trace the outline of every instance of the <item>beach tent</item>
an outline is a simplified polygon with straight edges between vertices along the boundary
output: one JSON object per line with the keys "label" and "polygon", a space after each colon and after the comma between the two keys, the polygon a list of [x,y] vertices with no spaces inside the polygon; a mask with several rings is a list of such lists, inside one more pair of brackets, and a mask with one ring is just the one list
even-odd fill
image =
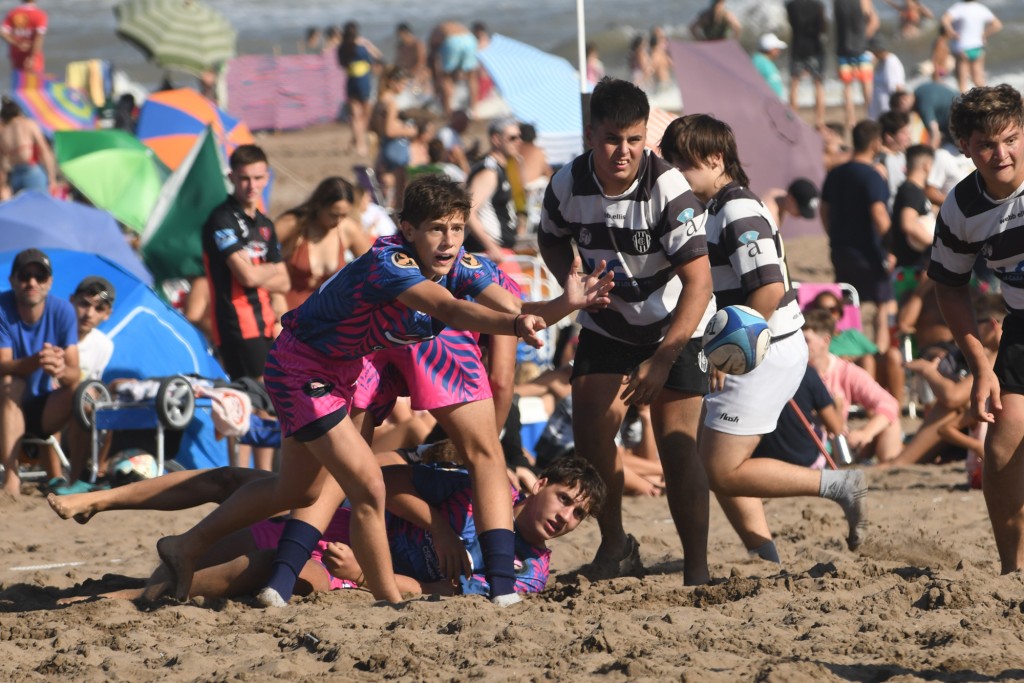
{"label": "beach tent", "polygon": [[542,51],[534,47],[499,34],[494,34],[487,48],[477,54],[517,120],[534,125],[538,134],[536,143],[545,150],[550,163],[557,165],[566,163],[582,152],[582,114],[577,71],[566,59]]}
{"label": "beach tent", "polygon": [[10,200],[0,204],[0,251],[16,251],[35,247],[46,251],[57,248],[92,254],[102,254],[128,271],[144,283],[152,283],[152,277],[136,253],[131,249],[117,223],[109,213],[79,203],[58,200],[38,191],[23,191]]}
{"label": "beach tent", "polygon": [[166,181],[141,237],[143,259],[157,283],[168,279],[183,278],[189,279],[202,275],[204,271],[201,236],[203,226],[212,209],[224,201],[228,192],[228,185],[223,170],[223,161],[211,130],[207,129],[197,140],[189,154],[174,173]]}
{"label": "beach tent", "polygon": [[[59,249],[47,249],[53,268],[52,294],[64,298],[70,297],[76,285],[86,276],[99,275],[109,280],[116,289],[116,298],[111,318],[99,327],[114,340],[115,352],[102,379],[106,382],[119,378],[147,379],[177,374],[197,374],[208,378],[225,379],[226,375],[210,352],[203,335],[179,313],[161,300],[153,291],[135,276],[116,263],[102,256]],[[188,468],[215,467],[227,464],[227,448],[223,441],[217,442],[209,409],[197,408],[196,415],[186,429],[176,461]],[[0,252],[0,271],[8,272],[18,250]],[[4,279],[0,289],[9,289],[9,283]]]}
{"label": "beach tent", "polygon": [[[820,188],[825,175],[820,135],[777,97],[753,66],[751,59],[736,40],[669,42],[677,82],[685,103],[685,114],[707,113],[729,124],[736,135],[740,159],[749,177],[754,192],[787,187],[796,177],[805,177]],[[785,236],[821,235],[820,220],[787,217],[784,229]]]}
{"label": "beach tent", "polygon": [[83,130],[95,128],[96,121],[94,108],[83,93],[59,81],[45,77],[35,73],[15,70],[12,74],[11,87],[11,97],[20,107],[26,116],[36,121],[48,138],[52,138],[54,133],[59,130]]}

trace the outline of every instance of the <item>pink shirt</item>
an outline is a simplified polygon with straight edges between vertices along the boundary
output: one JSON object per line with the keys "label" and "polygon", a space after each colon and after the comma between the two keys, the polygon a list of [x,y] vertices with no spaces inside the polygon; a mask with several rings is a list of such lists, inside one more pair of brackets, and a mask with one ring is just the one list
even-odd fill
{"label": "pink shirt", "polygon": [[828,369],[820,373],[821,378],[837,403],[842,402],[848,417],[852,404],[860,405],[871,415],[880,414],[894,422],[899,419],[899,405],[896,399],[880,385],[863,369],[853,363],[830,354]]}

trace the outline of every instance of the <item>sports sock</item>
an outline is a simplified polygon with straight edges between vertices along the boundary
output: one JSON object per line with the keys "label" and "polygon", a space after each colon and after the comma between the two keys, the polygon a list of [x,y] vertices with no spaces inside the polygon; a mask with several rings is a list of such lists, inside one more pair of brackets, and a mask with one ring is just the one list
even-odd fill
{"label": "sports sock", "polygon": [[484,562],[484,569],[486,578],[490,587],[490,598],[513,593],[515,584],[514,557],[515,536],[513,531],[505,529],[494,529],[478,534]]}
{"label": "sports sock", "polygon": [[867,487],[864,474],[861,470],[822,470],[818,496],[837,502],[843,510],[848,522],[849,534],[847,539],[848,547],[852,550],[861,545],[866,528],[866,521],[864,517],[863,500],[867,492]]}
{"label": "sports sock", "polygon": [[755,556],[761,559],[778,564],[782,564],[781,563],[774,540],[770,540],[757,547],[749,550],[748,549],[748,554],[753,557]]}
{"label": "sports sock", "polygon": [[266,587],[275,590],[285,604],[292,597],[297,577],[321,538],[321,532],[311,525],[300,520],[289,519],[285,524],[272,567],[272,573]]}

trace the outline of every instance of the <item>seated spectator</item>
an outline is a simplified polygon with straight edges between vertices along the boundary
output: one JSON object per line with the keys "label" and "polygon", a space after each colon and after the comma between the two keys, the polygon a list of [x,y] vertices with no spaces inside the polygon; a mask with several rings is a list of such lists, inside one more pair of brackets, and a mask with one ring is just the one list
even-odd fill
{"label": "seated spectator", "polygon": [[[925,347],[918,358],[906,363],[908,370],[925,382],[934,396],[934,402],[925,412],[921,428],[890,464],[895,465],[906,465],[922,462],[930,462],[941,456],[943,436],[953,424],[958,424],[969,409],[973,379],[962,352],[950,341]],[[1001,295],[989,293],[975,296],[975,307],[979,337],[989,359],[994,362],[998,350],[1002,332],[1002,322],[1006,314]]]}
{"label": "seated spectator", "polygon": [[769,457],[814,469],[823,469],[826,464],[825,456],[820,451],[814,430],[815,422],[822,423],[830,435],[844,434],[845,420],[836,409],[835,402],[816,370],[809,365],[793,399],[782,411],[776,429],[763,437],[752,457]]}
{"label": "seated spectator", "polygon": [[[114,343],[98,326],[110,318],[116,294],[114,286],[103,277],[90,276],[83,279],[77,286],[70,299],[77,317],[78,348],[80,371],[80,381],[100,380],[114,352]],[[91,456],[90,442],[91,436],[76,420],[69,420],[67,433],[69,476],[73,485],[77,480],[83,483],[90,478],[86,463]],[[106,471],[101,449],[101,461],[98,465],[99,473]]]}
{"label": "seated spectator", "polygon": [[[838,357],[855,363],[865,369],[871,376],[875,376],[875,355],[878,351],[878,347],[859,330],[853,327],[835,332],[829,347],[829,351]],[[806,308],[805,312],[812,310],[823,310],[828,312],[837,325],[844,315],[846,304],[841,297],[830,291],[821,291]]]}
{"label": "seated spectator", "polygon": [[[53,274],[49,256],[37,249],[25,249],[14,258],[9,279],[12,290],[0,294],[0,312],[3,318],[0,328],[0,437],[5,469],[4,491],[13,496],[20,496],[19,455],[19,439],[25,434],[45,438],[60,431],[71,416],[73,394],[80,378],[77,329],[75,311],[69,302],[50,295]],[[51,488],[67,483],[61,475],[61,464],[55,453],[50,452],[45,464]]]}
{"label": "seated spectator", "polygon": [[[487,581],[473,569],[484,567],[476,530],[469,477],[466,471],[422,465],[397,465],[383,468],[387,493],[387,533],[398,586],[403,593],[488,594]],[[596,513],[604,497],[604,485],[596,471],[582,458],[565,459],[545,472],[529,495],[513,495],[516,522],[515,557],[522,570],[516,573],[516,592],[542,592],[548,580],[551,550],[545,544],[576,529],[587,516]],[[108,490],[61,497],[49,496],[50,507],[62,518],[85,523],[102,511],[143,509],[178,510],[223,500],[249,480],[277,475],[234,467],[211,470],[182,471]],[[199,562],[189,595],[220,599],[258,591],[267,580],[284,525],[282,518],[277,517],[258,523],[231,536]],[[300,576],[296,591],[300,594],[346,588],[363,588],[363,574],[349,546],[349,508],[340,507]],[[144,596],[142,588],[103,594],[107,598],[136,599]],[[159,569],[150,579],[151,584],[167,581]],[[394,462],[396,454],[382,454],[387,462]]]}
{"label": "seated spectator", "polygon": [[856,430],[845,429],[849,446],[859,460],[864,461],[874,457],[880,464],[896,458],[902,447],[899,406],[895,398],[861,368],[830,353],[829,348],[835,329],[835,321],[827,312],[815,310],[806,312],[803,330],[809,351],[809,363],[818,373],[835,400],[839,414],[847,421],[853,404],[863,407],[868,414],[868,421]]}

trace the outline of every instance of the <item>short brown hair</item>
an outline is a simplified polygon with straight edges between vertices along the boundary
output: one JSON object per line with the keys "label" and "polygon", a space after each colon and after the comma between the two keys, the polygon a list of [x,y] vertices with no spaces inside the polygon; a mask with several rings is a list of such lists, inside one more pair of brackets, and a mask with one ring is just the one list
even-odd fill
{"label": "short brown hair", "polygon": [[685,161],[703,166],[707,159],[716,154],[722,154],[724,171],[731,179],[744,186],[749,186],[749,180],[739,160],[735,136],[731,127],[726,123],[707,114],[693,114],[680,117],[671,122],[666,129],[660,144],[662,157],[674,166]]}
{"label": "short brown hair", "polygon": [[259,146],[252,144],[245,144],[237,147],[230,156],[229,165],[231,170],[235,171],[245,166],[256,163],[268,163],[267,157],[264,151]]}
{"label": "short brown hair", "polygon": [[417,177],[408,184],[404,192],[402,209],[400,218],[417,228],[424,222],[440,219],[454,214],[466,218],[471,210],[471,201],[464,187],[441,174],[425,174]]}
{"label": "short brown hair", "polygon": [[821,335],[835,336],[835,320],[829,311],[822,309],[810,309],[804,313],[805,320],[802,329],[811,331]]}
{"label": "short brown hair", "polygon": [[986,136],[995,135],[1012,125],[1024,126],[1024,106],[1019,92],[1010,85],[1002,84],[995,86],[975,87],[955,99],[950,110],[949,132],[954,142],[959,145],[960,141],[969,139],[972,133],[977,131]]}
{"label": "short brown hair", "polygon": [[573,455],[567,455],[556,460],[538,475],[549,484],[560,484],[570,488],[579,488],[579,501],[586,501],[588,515],[592,516],[598,514],[606,494],[606,487],[598,472],[588,461],[581,457]]}

